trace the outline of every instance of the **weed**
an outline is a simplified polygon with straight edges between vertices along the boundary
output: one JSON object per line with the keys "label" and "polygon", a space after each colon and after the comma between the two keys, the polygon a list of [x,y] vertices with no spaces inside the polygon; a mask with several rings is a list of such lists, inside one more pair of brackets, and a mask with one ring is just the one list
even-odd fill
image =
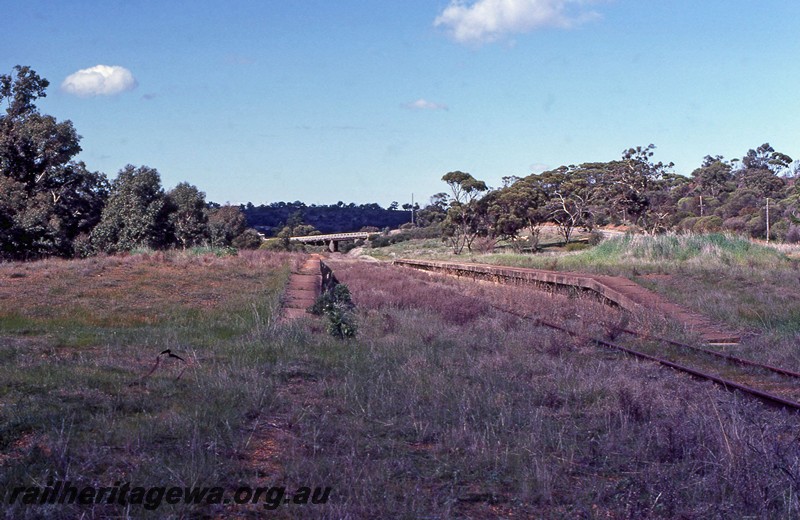
{"label": "weed", "polygon": [[339,338],[350,338],[355,337],[357,330],[357,326],[354,312],[354,307],[348,287],[343,284],[335,284],[331,290],[323,292],[317,299],[310,310],[313,314],[325,316],[328,320],[327,327],[328,333],[333,336]]}

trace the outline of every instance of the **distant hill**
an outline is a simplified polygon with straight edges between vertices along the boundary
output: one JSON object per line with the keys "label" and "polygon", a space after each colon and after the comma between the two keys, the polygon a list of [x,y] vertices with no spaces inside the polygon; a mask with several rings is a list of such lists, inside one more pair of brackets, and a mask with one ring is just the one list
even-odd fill
{"label": "distant hill", "polygon": [[356,231],[365,226],[373,226],[380,229],[388,227],[395,228],[411,220],[410,212],[406,211],[385,209],[376,203],[359,205],[339,203],[335,205],[314,205],[308,206],[301,202],[297,201],[292,203],[280,202],[256,206],[251,203],[240,206],[247,219],[248,226],[255,228],[269,236],[278,232],[294,214],[302,219],[303,223],[310,224],[324,233],[347,232]]}

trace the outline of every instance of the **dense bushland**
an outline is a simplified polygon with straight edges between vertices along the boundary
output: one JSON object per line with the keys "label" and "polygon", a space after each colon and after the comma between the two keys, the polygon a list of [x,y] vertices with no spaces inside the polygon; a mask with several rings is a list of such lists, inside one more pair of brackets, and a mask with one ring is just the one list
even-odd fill
{"label": "dense bushland", "polygon": [[340,202],[328,205],[308,205],[299,201],[255,205],[251,203],[240,206],[250,226],[256,228],[268,235],[276,235],[291,221],[298,218],[304,223],[323,233],[348,232],[358,230],[366,226],[385,228],[395,228],[409,222],[411,218],[410,211],[384,209],[376,203],[360,204]]}
{"label": "dense bushland", "polygon": [[538,174],[503,177],[503,188],[492,189],[468,173],[457,171],[446,173],[442,179],[449,187],[452,194],[440,193],[432,201],[432,206],[447,215],[443,222],[444,239],[449,242],[455,254],[471,248],[477,236],[506,241],[519,252],[525,249],[536,250],[541,229],[545,224],[558,226],[565,243],[569,243],[576,229],[590,230],[606,224],[623,225],[632,230],[653,234],[671,230],[703,232],[728,231],[759,238],[795,241],[800,237],[800,205],[796,179],[800,164],[765,143],[738,159],[726,160],[721,156],[707,156],[700,167],[686,177],[672,172],[673,163],[653,162],[655,145],[625,149],[620,160],[564,166]]}

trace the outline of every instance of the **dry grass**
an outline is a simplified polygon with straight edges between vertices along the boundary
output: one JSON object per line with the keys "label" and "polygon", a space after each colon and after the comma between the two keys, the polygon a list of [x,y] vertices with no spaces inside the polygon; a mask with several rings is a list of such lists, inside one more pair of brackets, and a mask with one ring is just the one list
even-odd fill
{"label": "dry grass", "polygon": [[[218,485],[259,484],[333,486],[330,504],[276,509],[277,518],[770,518],[799,516],[800,450],[797,417],[652,365],[629,360],[498,311],[492,306],[514,304],[521,311],[597,334],[617,325],[621,317],[593,302],[485,284],[471,284],[382,265],[331,263],[359,306],[359,338],[342,342],[326,336],[318,323],[276,326],[270,317],[295,257],[242,257],[226,259],[186,260],[186,269],[197,273],[197,285],[170,296],[134,283],[131,290],[172,307],[170,313],[136,311],[153,318],[147,324],[129,323],[125,307],[117,312],[124,325],[95,326],[82,314],[70,326],[69,313],[32,303],[17,305],[19,317],[3,322],[0,406],[0,485],[40,482],[51,476],[105,485],[121,479],[148,485]],[[147,516],[147,512],[99,506],[89,510],[39,507],[4,511],[7,518]],[[192,368],[176,381],[181,366],[166,364],[142,385],[128,386],[151,366],[154,352],[167,346],[187,356]],[[150,517],[256,516],[263,511],[230,507],[222,509],[164,506]],[[72,277],[86,264],[57,263],[0,265],[0,273],[50,271],[51,280]],[[151,259],[108,259],[110,272],[145,262],[171,280],[173,260]],[[203,294],[224,271],[230,281],[212,307],[184,294]],[[109,296],[87,310],[103,312],[116,296]],[[80,291],[87,284],[66,284],[66,291]],[[645,320],[640,325],[657,328],[665,325]]]}
{"label": "dry grass", "polygon": [[[247,338],[271,327],[290,266],[298,262],[297,256],[258,252],[233,256],[197,255],[173,252],[70,261],[58,260],[0,265],[0,472],[0,492],[12,486],[43,484],[49,479],[70,480],[77,485],[109,486],[118,481],[150,485],[229,485],[243,470],[235,457],[245,443],[240,430],[246,426],[247,416],[272,399],[271,387],[265,380],[265,352],[251,351]],[[57,518],[125,516],[120,506],[99,505],[80,509],[76,506],[15,507],[5,511],[6,518]],[[188,362],[164,357],[150,377],[144,377],[153,367],[157,354],[168,347]],[[186,506],[171,506],[149,514],[156,517],[188,515]]]}
{"label": "dry grass", "polygon": [[720,325],[743,333],[744,342],[730,351],[755,360],[800,370],[800,359],[796,347],[800,332],[800,265],[796,259],[788,255],[795,247],[770,245],[731,235],[666,234],[658,236],[627,236],[606,240],[597,247],[576,253],[527,255],[485,255],[474,257],[475,261],[514,266],[620,275],[628,277],[648,288],[664,295],[670,300],[708,317]]}
{"label": "dry grass", "polygon": [[[626,518],[787,517],[800,513],[797,499],[800,452],[796,440],[797,418],[646,363],[630,361],[484,307],[475,301],[496,297],[486,285],[467,295],[461,283],[381,266],[332,263],[338,277],[350,287],[361,310],[361,339],[348,343],[304,337],[276,348],[286,356],[301,360],[310,374],[307,394],[316,396],[295,412],[292,430],[298,441],[283,461],[288,480],[300,482],[315,478],[337,489],[336,501],[325,509],[307,511],[309,515],[330,518],[442,518],[461,517]],[[589,328],[606,311],[589,303],[560,297],[536,298],[530,293],[522,304],[548,319],[576,321],[576,309],[584,313],[578,320]],[[468,309],[456,319],[450,317],[452,308]]]}

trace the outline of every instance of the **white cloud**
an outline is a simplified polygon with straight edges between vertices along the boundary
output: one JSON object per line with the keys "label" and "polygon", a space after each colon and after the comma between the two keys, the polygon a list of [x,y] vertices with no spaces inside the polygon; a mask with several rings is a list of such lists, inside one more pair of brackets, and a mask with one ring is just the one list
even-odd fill
{"label": "white cloud", "polygon": [[444,104],[432,102],[421,98],[417,100],[406,104],[404,106],[409,109],[418,110],[448,110],[448,106]]}
{"label": "white cloud", "polygon": [[597,0],[476,0],[469,4],[462,0],[451,0],[450,3],[434,21],[436,27],[444,26],[456,41],[464,43],[481,43],[495,40],[506,34],[522,33],[545,27],[569,28],[579,24],[600,17],[597,13],[586,9],[585,6]]}
{"label": "white cloud", "polygon": [[61,89],[68,93],[84,97],[88,96],[113,95],[136,88],[138,84],[132,73],[126,68],[119,66],[96,65],[90,68],[80,70],[68,76],[61,84]]}
{"label": "white cloud", "polygon": [[529,171],[533,174],[538,174],[542,173],[551,169],[549,165],[542,163],[534,163],[529,166]]}

